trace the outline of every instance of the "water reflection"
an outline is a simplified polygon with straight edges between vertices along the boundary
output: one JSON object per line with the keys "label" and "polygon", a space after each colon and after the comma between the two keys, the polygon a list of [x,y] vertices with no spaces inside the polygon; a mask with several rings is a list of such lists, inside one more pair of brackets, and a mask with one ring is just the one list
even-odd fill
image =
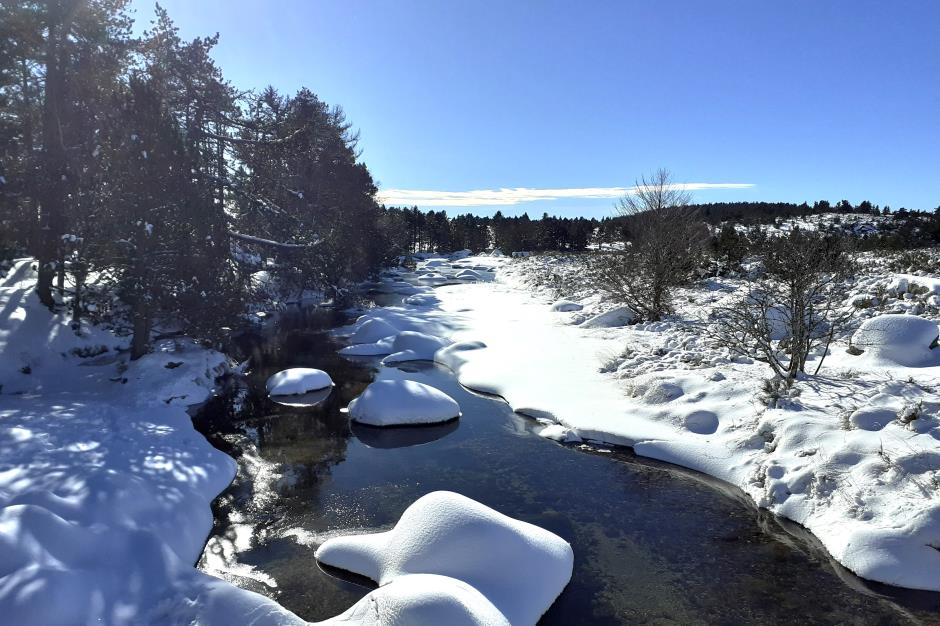
{"label": "water reflection", "polygon": [[326,388],[307,393],[287,396],[270,396],[271,400],[280,405],[289,407],[306,408],[311,408],[323,403],[332,393],[333,387]]}
{"label": "water reflection", "polygon": [[366,446],[373,448],[386,449],[406,447],[426,444],[442,438],[456,431],[459,427],[459,419],[454,419],[447,422],[430,425],[391,427],[377,427],[355,422],[351,422],[351,430],[353,435]]}

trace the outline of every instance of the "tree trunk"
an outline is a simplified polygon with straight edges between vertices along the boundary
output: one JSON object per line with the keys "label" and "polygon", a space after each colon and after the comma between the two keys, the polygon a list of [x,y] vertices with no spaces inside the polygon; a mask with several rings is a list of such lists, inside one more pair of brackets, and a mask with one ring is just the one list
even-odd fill
{"label": "tree trunk", "polygon": [[84,264],[75,269],[74,278],[75,283],[73,300],[71,304],[72,316],[72,323],[76,330],[81,320],[83,287],[87,276],[87,272],[84,268]]}
{"label": "tree trunk", "polygon": [[139,359],[149,351],[149,346],[151,327],[151,321],[150,312],[144,298],[140,297],[135,300],[133,307],[133,335],[131,345],[131,360]]}
{"label": "tree trunk", "polygon": [[62,132],[62,115],[64,80],[61,64],[59,40],[65,37],[62,24],[61,5],[48,8],[48,29],[45,59],[45,90],[42,113],[43,170],[45,175],[40,194],[40,221],[39,244],[37,252],[38,266],[37,294],[42,304],[52,309],[55,305],[52,289],[63,229],[65,192],[66,158]]}

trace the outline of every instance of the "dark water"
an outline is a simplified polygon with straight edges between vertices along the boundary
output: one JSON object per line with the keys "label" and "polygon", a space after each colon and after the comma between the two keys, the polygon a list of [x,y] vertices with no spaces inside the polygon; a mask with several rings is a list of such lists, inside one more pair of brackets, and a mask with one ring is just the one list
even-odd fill
{"label": "dark water", "polygon": [[[232,559],[276,579],[276,589],[247,576],[227,575],[234,583],[270,596],[307,620],[321,620],[342,612],[370,590],[371,583],[322,571],[314,561],[314,549],[327,535],[354,531],[388,529],[420,495],[443,489],[459,492],[509,515],[549,529],[571,542],[576,557],[572,581],[539,624],[865,624],[940,623],[940,594],[907,592],[863,583],[834,563],[803,530],[756,509],[744,496],[701,475],[636,457],[628,451],[565,447],[535,435],[536,424],[515,414],[500,400],[465,391],[447,370],[426,362],[393,369],[379,366],[377,359],[352,362],[338,357],[329,336],[317,330],[338,322],[330,314],[309,312],[283,318],[279,327],[266,337],[247,338],[242,347],[255,363],[250,379],[253,389],[236,421],[223,401],[206,408],[197,422],[216,444],[241,457],[239,478],[216,503],[216,540],[235,536],[238,528],[251,530],[250,546]],[[429,384],[455,397],[464,411],[459,421],[441,426],[385,430],[352,426],[340,410],[372,380],[404,377]],[[338,385],[327,400],[313,408],[284,407],[262,397],[263,382],[275,371],[292,366],[314,366],[328,371]],[[270,480],[260,468],[276,468],[279,477]]]}

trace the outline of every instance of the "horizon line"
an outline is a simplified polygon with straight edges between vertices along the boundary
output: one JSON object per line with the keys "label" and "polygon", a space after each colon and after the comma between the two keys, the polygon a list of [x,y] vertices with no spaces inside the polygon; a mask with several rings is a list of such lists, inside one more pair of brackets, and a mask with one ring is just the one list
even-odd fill
{"label": "horizon line", "polygon": [[[470,207],[501,206],[511,206],[524,203],[574,198],[587,199],[612,199],[635,193],[637,189],[636,185],[629,187],[538,188],[529,188],[525,187],[455,191],[403,189],[388,189],[377,192],[376,197],[382,203],[391,206]],[[691,191],[718,189],[751,189],[757,185],[750,183],[676,183],[668,186],[672,189]]]}

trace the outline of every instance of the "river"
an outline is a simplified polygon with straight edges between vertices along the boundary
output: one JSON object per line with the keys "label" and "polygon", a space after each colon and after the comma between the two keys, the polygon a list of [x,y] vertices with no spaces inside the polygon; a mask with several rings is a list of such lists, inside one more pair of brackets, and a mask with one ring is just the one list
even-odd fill
{"label": "river", "polygon": [[[216,523],[199,566],[238,585],[268,595],[306,620],[321,620],[342,612],[374,587],[369,581],[319,568],[314,558],[315,548],[333,534],[389,529],[413,500],[435,489],[457,491],[511,516],[545,527],[570,542],[576,556],[571,583],[541,620],[544,625],[600,624],[885,623],[940,623],[940,594],[908,591],[863,582],[833,561],[805,530],[756,508],[741,492],[703,475],[635,456],[629,450],[598,446],[564,446],[538,436],[536,422],[513,413],[500,398],[483,396],[461,387],[448,369],[426,362],[385,368],[375,359],[348,360],[335,354],[338,346],[325,330],[345,320],[342,315],[314,308],[282,314],[263,331],[242,337],[238,349],[253,360],[246,397],[221,398],[209,404],[194,421],[213,443],[239,459],[239,477],[214,504]],[[382,429],[351,425],[342,409],[374,379],[410,378],[444,390],[462,405],[460,420],[442,426]],[[284,406],[264,397],[264,380],[279,369],[299,366],[316,367],[328,371],[337,385],[327,399],[315,406]]]}

